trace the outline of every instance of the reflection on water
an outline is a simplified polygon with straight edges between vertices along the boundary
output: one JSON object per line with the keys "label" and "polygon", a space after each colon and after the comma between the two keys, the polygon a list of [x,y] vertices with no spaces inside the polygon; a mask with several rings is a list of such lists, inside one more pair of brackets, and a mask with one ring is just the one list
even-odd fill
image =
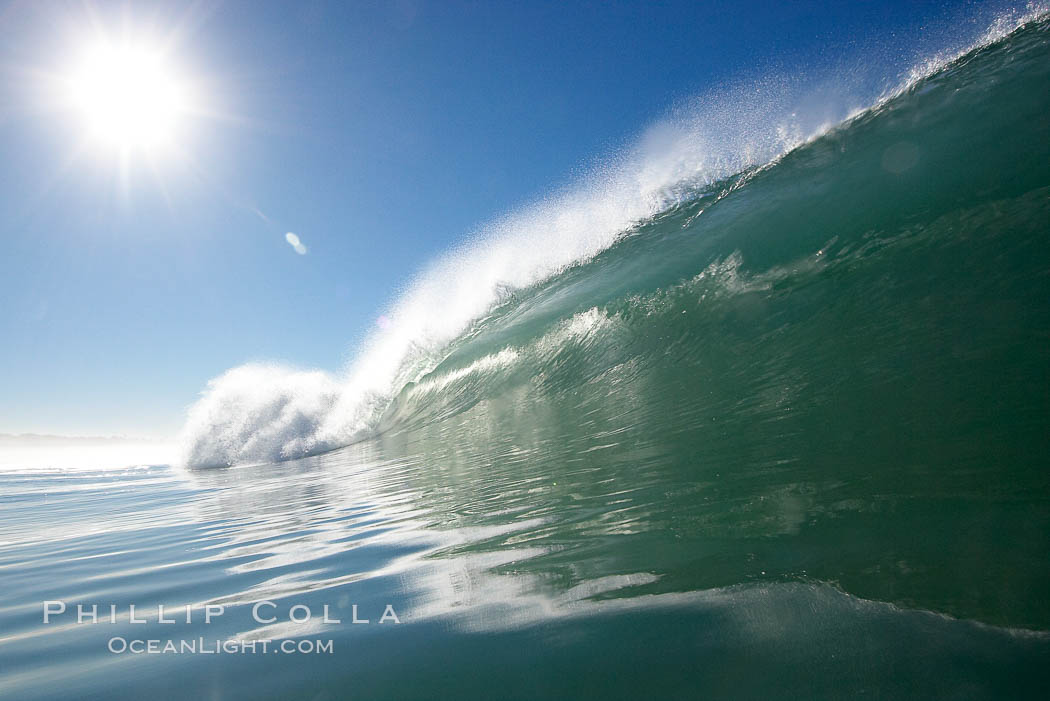
{"label": "reflection on water", "polygon": [[[885,603],[862,599],[822,572],[833,565],[860,582],[908,584],[908,569],[932,564],[898,558],[883,572],[888,553],[853,542],[858,528],[880,510],[880,497],[847,499],[847,486],[771,460],[754,480],[676,462],[684,447],[672,424],[662,431],[644,420],[654,401],[624,393],[620,402],[588,405],[585,392],[570,410],[588,424],[584,432],[553,403],[542,403],[524,386],[501,402],[482,401],[461,418],[291,463],[202,471],[152,467],[113,472],[2,474],[5,544],[0,550],[3,687],[15,698],[113,697],[116,677],[129,698],[180,683],[187,693],[230,698],[320,694],[331,699],[368,692],[367,698],[483,697],[493,683],[520,698],[578,693],[623,697],[664,689],[667,696],[716,693],[732,678],[743,696],[805,690],[830,696],[865,682],[918,698],[949,678],[950,686],[992,693],[1046,683],[1045,666],[1031,664],[1050,653],[1048,634],[961,620],[910,609],[909,598],[942,613],[956,603],[949,586],[927,593],[919,587]],[[284,638],[334,639],[339,646],[329,658],[183,655],[137,656],[106,652],[112,636],[252,640]],[[116,623],[77,624],[72,613],[46,626],[40,623],[43,600],[117,605]],[[570,665],[584,666],[605,678],[582,687]],[[271,600],[274,620],[254,621],[251,605]],[[309,622],[293,623],[287,613],[297,603],[311,609]],[[989,655],[998,660],[991,674],[966,671]],[[206,626],[202,606],[227,606],[225,614]],[[162,627],[157,621],[160,605],[178,621]],[[401,623],[378,622],[389,604]],[[195,604],[192,624],[180,620],[185,604]],[[128,605],[149,624],[131,623]],[[626,680],[616,670],[640,663]],[[525,659],[550,671],[532,673]],[[922,654],[897,646],[905,638]],[[324,606],[339,623],[322,621]]]}
{"label": "reflection on water", "polygon": [[[966,308],[970,312],[931,320],[920,300],[953,263],[939,243],[960,229],[954,219],[897,249],[886,243],[879,266],[849,250],[824,247],[820,266],[795,266],[788,290],[783,272],[747,273],[739,255],[717,260],[696,277],[647,297],[587,305],[519,343],[465,345],[431,375],[402,393],[380,438],[284,464],[192,471],[153,467],[114,471],[6,471],[0,475],[0,690],[13,698],[139,698],[146,694],[218,697],[488,698],[495,687],[506,697],[841,697],[866,688],[894,697],[1026,695],[1050,681],[1050,602],[1041,593],[1050,571],[1042,426],[1046,393],[999,370],[1027,332],[1021,326],[973,325],[1011,298],[1040,315],[1031,286],[999,279],[997,297],[978,287],[951,290],[937,309]],[[335,641],[331,656],[113,655],[106,646],[113,636],[254,641],[289,637]],[[115,606],[111,622],[76,623],[75,604]],[[71,611],[47,625],[41,616],[43,600],[64,600]],[[160,612],[195,606],[191,622],[160,623]],[[838,295],[840,269],[871,295]],[[269,601],[273,617],[253,619],[253,604]],[[201,620],[205,606],[226,608],[211,624]],[[309,621],[291,621],[293,605],[310,611]],[[954,340],[953,353],[932,353],[946,338]],[[990,425],[988,406],[1005,408]],[[972,382],[949,382],[966,369]],[[882,335],[881,347],[857,341]],[[389,607],[400,622],[380,621]],[[939,249],[922,261],[922,245]]]}
{"label": "reflection on water", "polygon": [[[512,296],[451,347],[434,371],[405,387],[379,420],[380,437],[328,454],[282,464],[187,472],[161,467],[116,471],[49,472],[18,467],[0,472],[0,696],[15,698],[659,698],[1038,698],[1050,681],[1050,503],[1048,499],[1050,280],[1046,241],[1050,209],[1045,134],[1046,22],[1017,40],[982,53],[998,72],[972,89],[982,60],[963,61],[933,83],[788,156],[715,203],[690,203],[652,221],[595,259]],[[112,636],[253,641],[288,636],[334,642],[332,655],[131,655],[106,650]],[[41,617],[44,600],[114,606],[113,622],[78,624],[72,611],[46,625]],[[923,157],[898,174],[882,168],[888,147],[921,142]],[[162,624],[161,613],[189,605],[193,618]],[[259,621],[251,612],[260,601],[275,615]],[[208,607],[226,607],[213,622],[201,620]]]}

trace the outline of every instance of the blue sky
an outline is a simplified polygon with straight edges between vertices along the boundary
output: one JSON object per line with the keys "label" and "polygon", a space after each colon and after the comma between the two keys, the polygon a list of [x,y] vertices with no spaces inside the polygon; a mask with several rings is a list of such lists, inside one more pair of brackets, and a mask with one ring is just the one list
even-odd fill
{"label": "blue sky", "polygon": [[[0,265],[0,432],[171,435],[209,378],[248,360],[279,360],[300,366],[337,370],[415,271],[486,222],[570,182],[593,162],[615,152],[677,103],[729,81],[856,62],[907,63],[953,32],[972,33],[995,11],[987,5],[907,2],[431,3],[427,2],[0,3],[0,207],[3,244]],[[68,110],[53,109],[45,86],[71,61],[81,37],[91,37],[91,25],[171,39],[171,60],[195,87],[205,113],[186,118],[176,159],[131,158],[123,170],[98,150],[74,156],[83,133]],[[284,238],[291,230],[309,251],[299,256]]]}

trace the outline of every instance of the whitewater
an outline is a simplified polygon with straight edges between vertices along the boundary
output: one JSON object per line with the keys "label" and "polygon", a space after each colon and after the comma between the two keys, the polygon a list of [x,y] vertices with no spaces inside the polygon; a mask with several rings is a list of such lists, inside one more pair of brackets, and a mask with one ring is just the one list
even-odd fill
{"label": "whitewater", "polygon": [[[18,699],[313,698],[512,698],[1042,699],[1050,682],[1050,391],[1050,16],[1033,6],[889,63],[783,79],[745,79],[677,106],[628,146],[600,160],[572,186],[485,227],[418,276],[385,313],[388,319],[340,374],[263,364],[239,367],[212,381],[189,414],[181,464],[136,461],[117,441],[18,437],[25,450],[0,456],[0,693]],[[111,638],[332,641],[333,655],[126,655],[107,651]],[[222,617],[160,624],[161,614],[187,607],[225,607]],[[44,624],[42,601],[67,602],[65,618]],[[103,623],[76,623],[76,606],[97,604]],[[53,461],[31,462],[29,441],[61,451]],[[315,616],[301,625],[288,621],[292,606],[306,606]],[[403,624],[377,625],[388,604]],[[252,617],[259,602],[276,620]]]}
{"label": "whitewater", "polygon": [[[182,463],[192,467],[279,461],[335,449],[390,426],[389,408],[402,390],[438,368],[472,329],[516,295],[591,260],[650,222],[691,203],[704,202],[698,213],[779,163],[785,156],[887,109],[962,58],[1040,19],[1047,11],[1044,5],[1029,5],[1025,11],[998,16],[978,38],[944,39],[938,49],[882,76],[860,63],[846,70],[785,77],[768,74],[734,83],[675,106],[667,117],[648,128],[636,142],[597,162],[574,185],[485,226],[418,275],[383,315],[389,322],[369,335],[345,371],[335,374],[259,362],[235,368],[209,382],[199,401],[191,408],[180,439]],[[899,154],[906,165],[910,154]]]}

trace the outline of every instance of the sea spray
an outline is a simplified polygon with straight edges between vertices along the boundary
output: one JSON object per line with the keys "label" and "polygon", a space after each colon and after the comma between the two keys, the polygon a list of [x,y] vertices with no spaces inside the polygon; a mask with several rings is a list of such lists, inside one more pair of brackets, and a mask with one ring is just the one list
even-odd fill
{"label": "sea spray", "polygon": [[[493,223],[419,275],[385,315],[390,322],[372,334],[347,370],[338,375],[258,364],[236,368],[210,382],[200,401],[191,408],[182,439],[186,465],[204,466],[280,460],[335,448],[391,425],[392,401],[407,387],[443,365],[468,338],[462,335],[509,300],[595,258],[629,234],[648,231],[647,224],[687,208],[691,217],[680,226],[687,228],[717,202],[765,169],[775,169],[787,153],[822,167],[865,123],[895,110],[908,112],[919,84],[934,83],[947,67],[969,60],[981,47],[1000,40],[1018,26],[1036,22],[1043,8],[1032,7],[1026,15],[1007,15],[995,22],[968,53],[958,48],[942,49],[903,73],[892,89],[858,98],[845,89],[830,100],[813,101],[809,82],[766,78],[678,106],[669,117],[648,129],[634,144],[597,165],[575,185]],[[909,167],[922,157],[915,143],[902,139],[880,152],[880,168]],[[666,258],[670,249],[651,254],[650,276]],[[675,275],[687,273],[670,263]]]}

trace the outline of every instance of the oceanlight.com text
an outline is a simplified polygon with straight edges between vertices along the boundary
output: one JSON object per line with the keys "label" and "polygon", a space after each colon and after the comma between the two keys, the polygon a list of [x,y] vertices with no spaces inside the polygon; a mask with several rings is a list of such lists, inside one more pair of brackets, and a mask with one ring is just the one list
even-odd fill
{"label": "oceanlight.com text", "polygon": [[229,655],[250,654],[334,654],[334,640],[294,640],[290,639],[278,640],[207,640],[200,638],[187,640],[127,639],[119,636],[110,639],[107,648],[110,653],[117,654],[225,654]]}

